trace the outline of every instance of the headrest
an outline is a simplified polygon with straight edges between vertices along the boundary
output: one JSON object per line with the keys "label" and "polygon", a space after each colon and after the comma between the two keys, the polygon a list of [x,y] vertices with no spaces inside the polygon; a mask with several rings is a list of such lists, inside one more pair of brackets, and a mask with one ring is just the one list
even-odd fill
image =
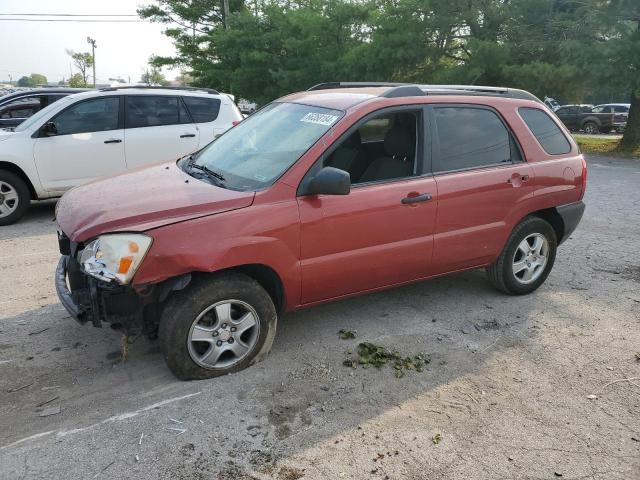
{"label": "headrest", "polygon": [[384,147],[387,155],[403,160],[411,155],[413,148],[413,141],[411,135],[406,129],[400,126],[393,126],[386,134],[384,140]]}

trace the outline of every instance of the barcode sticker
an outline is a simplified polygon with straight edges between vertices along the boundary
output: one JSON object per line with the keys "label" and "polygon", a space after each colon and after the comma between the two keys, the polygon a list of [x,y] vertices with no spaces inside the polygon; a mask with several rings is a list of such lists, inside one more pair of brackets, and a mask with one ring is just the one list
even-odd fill
{"label": "barcode sticker", "polygon": [[310,112],[301,118],[301,122],[311,123],[328,126],[331,126],[339,117],[335,115],[328,114],[314,113]]}

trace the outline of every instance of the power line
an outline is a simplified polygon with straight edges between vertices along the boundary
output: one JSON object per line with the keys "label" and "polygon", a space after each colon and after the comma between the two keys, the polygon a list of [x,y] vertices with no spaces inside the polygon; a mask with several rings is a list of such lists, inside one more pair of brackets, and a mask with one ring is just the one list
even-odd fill
{"label": "power line", "polygon": [[46,17],[50,16],[55,17],[136,17],[139,15],[133,14],[49,14],[27,13],[0,13],[0,16],[31,16]]}
{"label": "power line", "polygon": [[12,21],[35,22],[63,22],[86,23],[137,23],[146,22],[143,20],[119,20],[115,19],[111,20],[89,19],[36,19],[4,18],[0,18],[0,21]]}

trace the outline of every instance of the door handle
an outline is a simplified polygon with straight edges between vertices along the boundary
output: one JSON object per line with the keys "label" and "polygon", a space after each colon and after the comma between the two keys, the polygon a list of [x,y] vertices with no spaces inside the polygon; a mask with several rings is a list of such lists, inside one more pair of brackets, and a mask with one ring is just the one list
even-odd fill
{"label": "door handle", "polygon": [[123,141],[120,139],[109,139],[104,141],[105,144],[117,143],[121,143]]}
{"label": "door handle", "polygon": [[414,196],[408,196],[402,199],[401,202],[403,204],[412,204],[431,200],[432,196],[430,194],[424,193],[426,194],[422,194]]}
{"label": "door handle", "polygon": [[521,182],[525,182],[529,180],[530,176],[528,175],[523,175],[515,174],[507,180],[507,183],[511,184],[515,181],[513,180],[518,180]]}
{"label": "door handle", "polygon": [[180,135],[180,138],[186,138],[195,137],[196,135],[191,133],[189,134],[184,134]]}

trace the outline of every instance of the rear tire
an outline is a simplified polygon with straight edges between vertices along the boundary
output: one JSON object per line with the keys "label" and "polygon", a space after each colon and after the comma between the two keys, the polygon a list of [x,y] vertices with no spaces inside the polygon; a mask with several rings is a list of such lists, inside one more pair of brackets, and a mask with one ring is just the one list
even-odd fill
{"label": "rear tire", "polygon": [[583,131],[587,134],[592,135],[599,134],[600,132],[598,125],[594,122],[588,121],[590,122],[586,122],[583,126]]}
{"label": "rear tire", "polygon": [[174,293],[164,307],[159,327],[159,341],[167,364],[176,377],[183,380],[207,379],[239,371],[259,361],[270,351],[276,331],[277,315],[273,300],[260,284],[250,277],[237,273],[226,273],[196,280],[185,289]]}
{"label": "rear tire", "polygon": [[495,263],[486,268],[486,272],[491,283],[498,289],[508,294],[515,295],[527,294],[534,291],[544,283],[554,264],[557,247],[557,238],[553,227],[543,219],[536,217],[527,217],[514,228],[503,250]]}
{"label": "rear tire", "polygon": [[30,191],[26,183],[20,177],[13,173],[5,170],[0,170],[0,226],[9,225],[18,221],[29,209],[31,197]]}

